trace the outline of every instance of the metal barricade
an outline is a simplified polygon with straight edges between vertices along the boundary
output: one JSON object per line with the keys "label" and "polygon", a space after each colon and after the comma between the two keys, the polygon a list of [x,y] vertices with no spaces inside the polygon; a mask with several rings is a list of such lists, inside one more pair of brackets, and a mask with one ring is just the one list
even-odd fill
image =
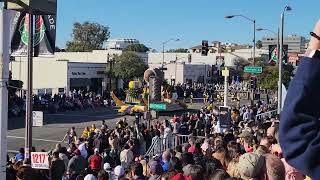
{"label": "metal barricade", "polygon": [[255,118],[256,121],[262,121],[267,117],[271,118],[273,116],[277,114],[277,110],[273,110],[271,111],[270,111],[256,115]]}

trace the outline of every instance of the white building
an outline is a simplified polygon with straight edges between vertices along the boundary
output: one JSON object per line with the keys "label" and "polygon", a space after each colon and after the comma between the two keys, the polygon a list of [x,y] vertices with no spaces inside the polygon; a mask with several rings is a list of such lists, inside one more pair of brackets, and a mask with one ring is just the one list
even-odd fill
{"label": "white building", "polygon": [[[163,67],[167,69],[164,72],[164,77],[167,81],[170,84],[178,83],[185,83],[189,82],[190,83],[197,82],[202,83],[206,83],[209,81],[210,77],[206,76],[209,74],[210,76],[211,72],[211,66],[206,64],[191,64],[170,62]],[[149,67],[154,68],[161,67],[161,64],[149,64]]]}
{"label": "white building", "polygon": [[[35,94],[48,92],[54,94],[61,92],[66,92],[67,94],[70,90],[77,89],[87,90],[89,89],[97,92],[101,92],[103,88],[108,87],[109,79],[105,72],[108,65],[108,53],[110,59],[114,55],[120,55],[123,51],[105,50],[95,50],[91,52],[63,52],[55,53],[54,58],[35,57],[33,61],[33,88]],[[23,89],[26,89],[27,83],[27,57],[16,57],[14,61],[10,63],[10,69],[12,72],[12,78],[15,80],[19,80],[23,81]],[[144,53],[138,53],[145,61],[146,65],[148,61],[148,56]],[[121,81],[119,85],[121,88]]]}
{"label": "white building", "polygon": [[111,50],[122,50],[126,48],[128,46],[134,44],[139,44],[139,41],[135,39],[121,38],[117,39],[111,39],[107,40],[106,47],[106,49]]}

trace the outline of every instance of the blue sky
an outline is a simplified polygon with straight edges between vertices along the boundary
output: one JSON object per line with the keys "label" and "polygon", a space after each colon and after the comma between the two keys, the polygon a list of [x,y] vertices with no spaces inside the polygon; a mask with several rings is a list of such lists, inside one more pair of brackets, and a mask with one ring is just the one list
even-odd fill
{"label": "blue sky", "polygon": [[[312,30],[315,23],[320,17],[320,0],[293,0],[289,1],[281,0],[203,0],[199,1],[183,0],[59,0],[58,5],[57,34],[57,44],[60,48],[65,46],[65,42],[71,39],[72,28],[74,22],[93,21],[104,25],[110,27],[111,34],[111,38],[135,38],[149,47],[161,50],[161,45],[163,41],[172,38],[181,38],[180,42],[171,42],[166,45],[166,49],[183,47],[181,48],[187,48],[201,43],[202,40],[243,43],[251,43],[253,27],[251,23],[241,18],[236,18],[227,20],[223,19],[225,15],[240,14],[256,19],[258,27],[268,28],[272,30],[276,31],[280,21],[280,14],[286,4],[290,5],[293,10],[286,13],[285,34],[296,34],[308,37],[308,33]],[[263,36],[271,35],[266,32],[257,32],[257,38],[259,39]]]}

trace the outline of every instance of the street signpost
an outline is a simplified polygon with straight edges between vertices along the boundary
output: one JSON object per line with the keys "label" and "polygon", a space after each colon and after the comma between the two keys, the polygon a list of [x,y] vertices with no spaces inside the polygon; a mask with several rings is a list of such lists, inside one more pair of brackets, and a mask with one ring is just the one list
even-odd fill
{"label": "street signpost", "polygon": [[159,103],[160,104],[154,103],[150,103],[150,109],[161,110],[166,110],[167,106],[166,108],[166,104],[162,103],[161,104]]}
{"label": "street signpost", "polygon": [[244,71],[246,73],[251,73],[258,74],[262,73],[262,67],[247,66],[245,66]]}

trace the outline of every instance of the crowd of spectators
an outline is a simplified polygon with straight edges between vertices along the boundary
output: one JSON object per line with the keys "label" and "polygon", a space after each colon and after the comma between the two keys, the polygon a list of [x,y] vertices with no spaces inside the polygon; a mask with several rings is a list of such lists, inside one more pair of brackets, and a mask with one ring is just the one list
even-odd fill
{"label": "crowd of spectators", "polygon": [[[269,110],[274,106],[261,102],[253,106],[244,106],[238,109],[231,109],[231,123],[229,127],[221,127],[220,111],[215,107],[204,107],[194,113],[190,112],[181,116],[175,115],[169,120],[156,121],[149,126],[147,122],[141,121],[140,124],[128,122],[125,118],[118,121],[116,129],[109,128],[103,121],[100,127],[93,125],[80,130],[73,127],[67,132],[60,144],[50,151],[51,161],[50,170],[37,170],[30,168],[30,159],[24,159],[23,149],[13,158],[8,161],[7,175],[8,179],[30,179],[34,180],[41,179],[72,179],[100,180],[111,179],[162,179],[179,180],[188,179],[192,180],[215,179],[293,179],[304,179],[304,175],[300,173],[288,164],[283,157],[278,138],[279,116],[263,119],[255,119],[255,115]],[[153,143],[164,143],[172,140],[178,135],[188,135],[188,142],[172,143],[154,154],[146,154],[147,151]]]}

